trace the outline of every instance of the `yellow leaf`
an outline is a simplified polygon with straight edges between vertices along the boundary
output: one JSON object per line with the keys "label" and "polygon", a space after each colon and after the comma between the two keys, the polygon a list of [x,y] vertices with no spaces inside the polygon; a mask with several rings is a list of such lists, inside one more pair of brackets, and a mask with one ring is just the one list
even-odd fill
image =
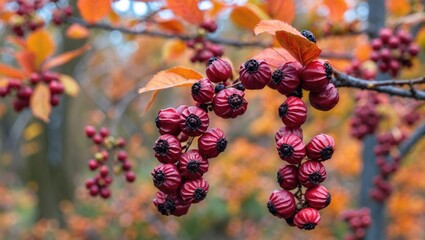
{"label": "yellow leaf", "polygon": [[163,46],[162,51],[162,58],[167,61],[170,61],[175,59],[182,55],[185,52],[186,48],[186,44],[184,41],[173,39],[167,41],[166,42]]}
{"label": "yellow leaf", "polygon": [[254,29],[255,36],[256,35],[257,35],[265,32],[274,36],[276,31],[285,30],[283,29],[287,28],[288,24],[282,21],[278,20],[263,20],[259,22]]}
{"label": "yellow leaf", "polygon": [[91,48],[90,45],[85,45],[80,48],[70,51],[66,52],[54,57],[47,60],[43,66],[43,70],[47,70],[54,67],[62,65],[75,58],[76,57],[77,57],[86,51]]}
{"label": "yellow leaf", "polygon": [[204,14],[198,7],[199,0],[167,0],[167,5],[170,10],[172,10],[175,15],[180,17],[184,19],[186,21],[192,24],[197,25],[201,24],[204,20]]}
{"label": "yellow leaf", "polygon": [[290,62],[297,61],[290,53],[283,48],[266,48],[256,55],[253,57],[256,59],[261,59],[266,60],[270,67],[273,69],[277,68],[280,65],[286,62]]}
{"label": "yellow leaf", "polygon": [[79,24],[71,24],[73,25],[69,26],[66,32],[66,36],[69,38],[74,39],[83,39],[88,37],[89,36],[89,32],[86,27],[83,26]]}
{"label": "yellow leaf", "polygon": [[423,27],[418,31],[415,42],[419,43],[418,44],[422,50],[422,51],[425,50],[425,27]]}
{"label": "yellow leaf", "polygon": [[61,82],[63,84],[65,93],[71,96],[75,96],[78,95],[80,89],[78,84],[71,76],[65,75],[60,75],[60,77],[59,79]]}
{"label": "yellow leaf", "polygon": [[35,88],[30,100],[30,106],[32,110],[34,116],[44,121],[45,122],[49,122],[49,116],[51,111],[51,107],[50,100],[51,94],[49,89],[47,85],[42,84],[38,84]]}
{"label": "yellow leaf", "polygon": [[104,17],[108,16],[112,9],[111,6],[111,1],[109,0],[78,0],[77,6],[83,19],[90,23],[95,23],[103,19]]}
{"label": "yellow leaf", "polygon": [[295,7],[295,3],[294,0],[266,0],[266,5],[267,11],[271,18],[283,21],[290,23],[294,20],[296,11]]}
{"label": "yellow leaf", "polygon": [[42,132],[42,126],[37,122],[35,122],[26,127],[23,133],[23,138],[25,141],[29,141],[35,138],[41,134]]}
{"label": "yellow leaf", "polygon": [[34,54],[35,58],[35,67],[38,69],[41,65],[45,59],[46,59],[54,53],[55,49],[55,44],[49,33],[42,29],[37,31],[30,34],[27,39],[27,47],[30,52]]}
{"label": "yellow leaf", "polygon": [[387,0],[386,3],[388,9],[391,14],[398,17],[404,16],[410,13],[411,9],[411,5],[409,0]]}
{"label": "yellow leaf", "polygon": [[242,6],[238,6],[234,7],[230,15],[230,18],[237,26],[248,29],[254,29],[257,24],[262,20],[267,19],[269,18],[265,12],[259,7],[256,5],[249,3],[246,4]]}

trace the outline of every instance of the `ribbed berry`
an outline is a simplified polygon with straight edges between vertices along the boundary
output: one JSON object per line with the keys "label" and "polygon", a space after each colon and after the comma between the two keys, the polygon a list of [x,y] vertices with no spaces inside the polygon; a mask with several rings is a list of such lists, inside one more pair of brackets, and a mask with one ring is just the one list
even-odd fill
{"label": "ribbed berry", "polygon": [[243,85],[247,89],[261,89],[265,87],[270,80],[272,75],[269,65],[263,60],[250,59],[246,62],[240,66],[239,74],[239,78]]}
{"label": "ribbed berry", "polygon": [[181,184],[181,180],[182,182],[181,176],[177,168],[174,164],[161,164],[157,166],[156,166],[151,173],[153,182],[155,187],[156,187],[161,191],[165,192],[166,193],[171,193],[176,192],[176,191],[179,187]]}
{"label": "ribbed berry", "polygon": [[300,99],[296,97],[291,96],[286,99],[284,103],[279,106],[278,112],[279,116],[284,124],[288,127],[293,128],[298,128],[306,121],[307,117],[307,108],[304,102]]}
{"label": "ribbed berry", "polygon": [[301,128],[296,128],[282,127],[276,132],[275,136],[275,140],[276,142],[281,138],[286,135],[292,134],[298,136],[302,141],[303,137],[303,133]]}
{"label": "ribbed berry", "polygon": [[326,111],[330,110],[336,106],[339,101],[339,94],[337,88],[331,83],[329,83],[323,91],[319,92],[310,92],[309,95],[309,100],[311,105],[315,108],[322,111]]}
{"label": "ribbed berry", "polygon": [[322,209],[326,207],[330,204],[331,200],[331,196],[326,187],[320,185],[313,188],[307,189],[305,193],[305,199],[309,206],[318,210]]}
{"label": "ribbed berry", "polygon": [[167,108],[159,111],[157,116],[155,120],[156,125],[159,130],[160,134],[171,134],[177,136],[180,132],[180,113],[175,110],[177,109],[171,108]]}
{"label": "ribbed berry", "polygon": [[272,192],[272,193],[267,204],[267,207],[270,213],[280,218],[288,218],[292,217],[295,212],[296,208],[295,199],[292,193],[286,190],[276,190]]}
{"label": "ribbed berry", "polygon": [[287,190],[291,190],[295,189],[298,185],[298,169],[296,166],[292,165],[287,165],[280,168],[277,173],[277,181],[282,188]]}
{"label": "ribbed berry", "polygon": [[207,158],[213,158],[218,156],[221,152],[225,151],[225,150],[227,146],[227,140],[222,130],[218,128],[213,128],[211,129],[210,129],[198,138],[198,145],[199,151],[201,155],[206,157]]}
{"label": "ribbed berry", "polygon": [[319,213],[316,209],[312,208],[305,208],[295,214],[294,218],[294,222],[297,227],[301,229],[307,230],[311,230],[315,228],[321,218]]}
{"label": "ribbed berry", "polygon": [[208,192],[209,187],[208,183],[205,179],[201,178],[201,179],[194,180],[190,180],[183,183],[180,190],[180,194],[183,200],[187,202],[196,203],[197,203],[203,200],[206,196]]}
{"label": "ribbed berry", "polygon": [[326,89],[326,88],[329,83],[333,73],[332,67],[329,64],[322,60],[314,60],[303,68],[300,75],[303,89],[314,92],[320,92]]}
{"label": "ribbed berry", "polygon": [[305,146],[302,141],[299,137],[293,134],[283,136],[281,139],[280,138],[276,144],[276,148],[278,152],[279,157],[283,160],[288,162],[289,163],[293,164],[297,164],[301,162],[304,157],[306,153]]}
{"label": "ribbed berry", "polygon": [[180,127],[182,132],[189,136],[198,136],[205,132],[207,129],[209,125],[209,118],[207,113],[202,109],[198,107],[192,106],[183,110],[180,117]]}
{"label": "ribbed berry", "polygon": [[191,90],[192,97],[196,102],[203,103],[207,103],[212,101],[214,94],[214,87],[212,83],[207,78],[203,78],[197,82],[192,85]]}
{"label": "ribbed berry", "polygon": [[246,111],[248,103],[244,97],[244,92],[233,88],[228,88],[223,90],[216,94],[213,100],[213,109],[214,113],[218,116],[226,119],[231,118],[236,118],[237,116],[241,115]]}
{"label": "ribbed berry", "polygon": [[307,161],[302,164],[299,169],[298,173],[298,177],[299,181],[304,187],[309,188],[315,187],[325,180],[327,175],[326,172],[325,168],[321,162],[310,160],[312,161]]}
{"label": "ribbed berry", "polygon": [[226,81],[230,77],[232,73],[232,69],[230,64],[228,61],[218,58],[213,58],[208,61],[208,66],[206,70],[206,74],[209,79],[213,82],[218,83]]}
{"label": "ribbed berry", "polygon": [[198,150],[190,150],[187,152],[182,154],[180,158],[180,160],[178,164],[178,168],[182,176],[188,179],[192,180],[201,178],[208,170],[209,165],[208,161],[205,157],[201,156]]}
{"label": "ribbed berry", "polygon": [[159,191],[156,193],[156,197],[153,200],[153,202],[159,212],[164,215],[168,215],[181,216],[187,214],[191,204],[188,202],[183,201],[179,195],[174,193],[169,194]]}
{"label": "ribbed berry", "polygon": [[316,38],[312,32],[307,30],[302,30],[300,33],[311,42],[316,43]]}
{"label": "ribbed berry", "polygon": [[335,150],[335,144],[334,140],[331,136],[324,134],[321,134],[317,135],[312,139],[310,141],[306,146],[307,157],[310,159],[318,161],[323,161],[327,160],[331,158]]}
{"label": "ribbed berry", "polygon": [[300,82],[299,73],[301,72],[302,66],[299,62],[286,62],[277,68],[272,74],[271,80],[268,84],[268,86],[274,89],[277,89],[280,94],[286,95],[290,94],[299,86]]}
{"label": "ribbed berry", "polygon": [[165,163],[174,163],[178,161],[180,157],[182,148],[181,149],[181,144],[177,137],[173,135],[169,134],[164,134],[159,137],[156,141],[154,146],[153,149],[155,152],[155,156],[160,162]]}

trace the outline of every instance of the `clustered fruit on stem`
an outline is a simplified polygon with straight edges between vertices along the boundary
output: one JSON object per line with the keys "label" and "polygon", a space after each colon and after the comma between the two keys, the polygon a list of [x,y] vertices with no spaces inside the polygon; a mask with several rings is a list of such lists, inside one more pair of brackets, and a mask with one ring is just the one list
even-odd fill
{"label": "clustered fruit on stem", "polygon": [[347,240],[363,240],[366,236],[366,232],[372,222],[372,219],[370,215],[370,209],[368,208],[360,208],[362,209],[354,210],[347,210],[342,213],[342,219],[348,224],[350,229],[352,233],[345,236],[344,239]]}
{"label": "clustered fruit on stem", "polygon": [[111,196],[111,192],[109,188],[113,181],[112,174],[119,175],[124,173],[124,179],[129,183],[135,182],[136,176],[132,169],[132,165],[124,148],[126,144],[125,140],[121,137],[116,137],[110,136],[108,128],[102,127],[98,132],[94,126],[86,126],[85,129],[86,136],[92,140],[97,149],[93,159],[90,159],[88,163],[88,168],[92,171],[98,171],[95,177],[87,179],[85,185],[90,195],[94,197],[99,196],[105,199],[109,198]]}
{"label": "clustered fruit on stem", "polygon": [[45,84],[49,86],[50,94],[50,103],[52,107],[57,106],[60,102],[60,97],[64,91],[64,87],[60,79],[60,75],[57,73],[49,71],[38,73],[32,73],[29,78],[24,80],[16,79],[9,79],[7,85],[0,88],[0,97],[12,96],[15,98],[12,104],[15,111],[19,112],[30,106],[30,100],[33,94],[35,87],[39,84]]}

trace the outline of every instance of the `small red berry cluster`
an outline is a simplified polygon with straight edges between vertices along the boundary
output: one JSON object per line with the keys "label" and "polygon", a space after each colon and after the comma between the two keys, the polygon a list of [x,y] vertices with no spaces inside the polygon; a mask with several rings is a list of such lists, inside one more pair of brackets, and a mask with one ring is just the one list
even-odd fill
{"label": "small red berry cluster", "polygon": [[344,240],[360,240],[364,239],[366,235],[366,231],[372,222],[372,220],[370,214],[370,209],[368,208],[362,208],[358,210],[347,210],[342,213],[342,217],[344,221],[348,224],[352,233],[345,236]]}
{"label": "small red berry cluster", "polygon": [[410,33],[403,30],[396,31],[389,28],[384,28],[380,30],[378,37],[372,40],[371,44],[373,51],[370,56],[370,59],[377,63],[378,67],[381,72],[389,72],[393,77],[397,76],[400,70],[404,67],[408,67],[412,66],[412,58],[418,55],[420,49],[418,45],[412,42],[413,38]]}
{"label": "small red berry cluster", "polygon": [[48,71],[40,73],[33,73],[28,80],[23,81],[18,79],[9,79],[8,83],[5,87],[0,87],[0,97],[5,97],[9,95],[15,98],[13,102],[13,107],[16,112],[19,112],[30,106],[30,100],[33,93],[35,87],[39,84],[49,84],[49,89],[51,94],[50,101],[51,106],[57,106],[60,101],[60,96],[64,91],[64,87],[60,80],[60,74],[53,72]]}
{"label": "small red berry cluster", "polygon": [[[126,143],[124,139],[120,137],[118,138],[110,136],[108,128],[103,127],[97,132],[96,128],[92,126],[86,126],[85,129],[86,136],[91,139],[96,146],[97,150],[93,159],[90,159],[88,163],[88,168],[92,171],[98,170],[97,174],[94,178],[90,178],[87,180],[85,185],[90,195],[94,197],[99,195],[101,197],[105,199],[109,198],[111,194],[109,187],[112,183],[113,179],[110,173],[112,168],[115,174],[120,174],[124,171],[126,181],[130,183],[135,181],[136,177],[135,173],[132,170],[132,165],[128,158],[127,152],[123,148],[125,147]],[[116,160],[108,166],[109,160],[114,153],[116,156]]]}
{"label": "small red berry cluster", "polygon": [[213,34],[217,29],[217,25],[215,21],[210,20],[203,22],[200,26],[204,31],[199,32],[198,36],[196,38],[188,40],[186,43],[188,47],[194,50],[194,54],[190,59],[192,63],[198,62],[205,63],[212,57],[220,57],[223,55],[224,51],[223,47],[219,45],[213,43],[205,38],[205,31]]}
{"label": "small red berry cluster", "polygon": [[369,134],[374,134],[382,118],[382,114],[378,112],[378,105],[382,103],[382,99],[381,99],[379,94],[373,92],[363,91],[358,91],[355,96],[356,105],[354,110],[354,114],[350,121],[350,134],[357,139],[361,140]]}
{"label": "small red berry cluster", "polygon": [[346,74],[359,78],[361,78],[367,80],[372,80],[376,78],[376,72],[370,69],[366,68],[365,64],[356,59],[354,59],[351,63],[345,70]]}

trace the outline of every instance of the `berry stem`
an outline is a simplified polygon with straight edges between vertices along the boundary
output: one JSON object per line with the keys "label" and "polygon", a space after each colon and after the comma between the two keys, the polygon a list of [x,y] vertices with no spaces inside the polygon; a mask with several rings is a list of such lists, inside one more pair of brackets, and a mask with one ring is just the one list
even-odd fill
{"label": "berry stem", "polygon": [[184,152],[185,153],[188,151],[194,139],[194,137],[190,137],[187,142],[186,145],[183,146]]}

